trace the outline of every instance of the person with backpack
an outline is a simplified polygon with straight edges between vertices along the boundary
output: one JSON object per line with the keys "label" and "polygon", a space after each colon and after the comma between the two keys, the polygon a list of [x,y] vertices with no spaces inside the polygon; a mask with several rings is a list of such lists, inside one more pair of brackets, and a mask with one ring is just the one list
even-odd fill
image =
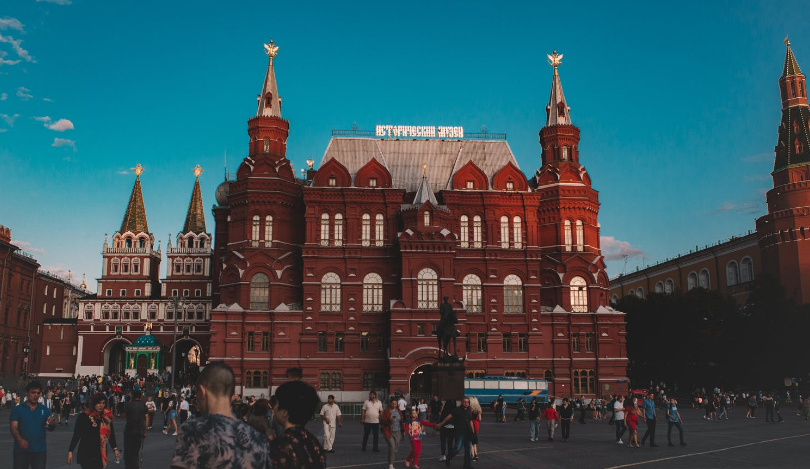
{"label": "person with backpack", "polygon": [[667,406],[668,436],[668,446],[674,446],[671,440],[672,427],[676,427],[678,429],[680,438],[680,446],[686,446],[683,434],[683,421],[679,413],[677,402],[673,397]]}

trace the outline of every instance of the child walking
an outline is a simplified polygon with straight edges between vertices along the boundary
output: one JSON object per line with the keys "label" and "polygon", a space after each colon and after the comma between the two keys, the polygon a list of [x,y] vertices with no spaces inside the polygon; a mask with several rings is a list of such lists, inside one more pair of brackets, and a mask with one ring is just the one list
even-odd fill
{"label": "child walking", "polygon": [[417,408],[412,408],[409,418],[405,424],[405,434],[409,437],[412,447],[411,451],[406,458],[405,463],[406,467],[410,467],[412,465],[414,469],[418,469],[419,456],[420,456],[422,448],[422,440],[424,433],[424,427],[426,426],[435,428],[434,424],[428,421],[419,418],[419,412]]}

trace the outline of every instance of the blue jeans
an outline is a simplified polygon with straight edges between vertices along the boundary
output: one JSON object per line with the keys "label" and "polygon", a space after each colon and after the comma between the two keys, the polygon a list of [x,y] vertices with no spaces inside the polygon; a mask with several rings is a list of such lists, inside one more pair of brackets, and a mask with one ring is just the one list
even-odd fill
{"label": "blue jeans", "polygon": [[46,465],[46,459],[47,453],[43,452],[13,452],[13,469],[45,469]]}
{"label": "blue jeans", "polygon": [[456,455],[463,450],[464,452],[464,468],[471,468],[471,442],[468,438],[466,434],[462,433],[461,434],[457,433],[455,436],[455,443],[449,454],[447,455],[447,459],[448,463]]}
{"label": "blue jeans", "polygon": [[616,438],[617,442],[621,439],[626,430],[626,426],[624,420],[617,420],[615,421],[616,431]]}
{"label": "blue jeans", "polygon": [[674,425],[677,428],[679,432],[680,441],[683,445],[684,441],[683,432],[683,428],[680,422],[676,422],[668,421],[668,434],[667,432],[668,440],[669,444],[672,444],[671,437],[672,429]]}
{"label": "blue jeans", "polygon": [[530,423],[530,439],[534,439],[539,438],[540,433],[541,421],[539,420],[531,420]]}

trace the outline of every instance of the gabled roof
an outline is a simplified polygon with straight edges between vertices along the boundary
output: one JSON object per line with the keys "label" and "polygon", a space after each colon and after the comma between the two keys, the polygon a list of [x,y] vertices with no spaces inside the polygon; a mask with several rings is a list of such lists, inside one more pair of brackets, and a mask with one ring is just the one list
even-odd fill
{"label": "gabled roof", "polygon": [[136,179],[127,208],[119,232],[122,233],[129,231],[135,233],[149,233],[143,198],[139,176],[136,176]]}
{"label": "gabled roof", "polygon": [[452,189],[452,177],[469,161],[473,161],[490,179],[505,165],[510,162],[519,167],[517,162],[506,141],[419,140],[381,139],[350,137],[332,137],[319,166],[320,168],[330,159],[335,158],[346,167],[353,178],[361,168],[374,158],[387,169],[392,177],[392,187],[403,189],[409,192],[416,192],[422,183],[423,172],[422,165],[427,164],[431,179],[429,185],[433,192]]}
{"label": "gabled roof", "polygon": [[423,206],[426,202],[430,202],[434,207],[439,205],[434,193],[430,186],[429,180],[426,174],[423,174],[413,202],[413,206]]}
{"label": "gabled roof", "polygon": [[197,177],[194,187],[183,229],[183,233],[193,232],[196,233],[206,233],[205,217],[199,181],[199,177]]}

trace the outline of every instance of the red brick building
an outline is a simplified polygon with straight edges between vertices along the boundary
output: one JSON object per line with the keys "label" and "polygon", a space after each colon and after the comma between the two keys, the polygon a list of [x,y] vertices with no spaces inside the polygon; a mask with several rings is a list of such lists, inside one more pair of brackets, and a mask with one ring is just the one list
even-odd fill
{"label": "red brick building", "polygon": [[412,138],[414,128],[393,128],[385,139],[359,132],[333,136],[319,165],[299,180],[285,154],[290,123],[282,118],[271,43],[269,63],[256,115],[248,121],[249,151],[233,179],[217,189],[213,292],[210,359],[223,359],[233,367],[243,392],[257,394],[283,382],[287,367],[302,367],[305,379],[322,392],[336,394],[341,401],[361,400],[368,389],[397,389],[414,393],[431,392],[421,372],[438,357],[433,329],[438,325],[441,298],[448,295],[459,316],[459,350],[470,374],[549,378],[551,395],[595,395],[627,390],[624,315],[608,307],[608,279],[599,246],[598,195],[578,155],[579,129],[573,125],[558,73],[559,55],[550,56],[554,69],[546,124],[539,132],[542,155],[539,169],[527,179],[504,138],[479,134],[471,138]]}
{"label": "red brick building", "polygon": [[31,338],[35,330],[35,325],[33,297],[39,263],[32,257],[11,242],[11,229],[0,224],[0,313],[2,317],[0,324],[0,373],[4,376],[21,376],[30,370],[27,363],[38,352],[31,349]]}

